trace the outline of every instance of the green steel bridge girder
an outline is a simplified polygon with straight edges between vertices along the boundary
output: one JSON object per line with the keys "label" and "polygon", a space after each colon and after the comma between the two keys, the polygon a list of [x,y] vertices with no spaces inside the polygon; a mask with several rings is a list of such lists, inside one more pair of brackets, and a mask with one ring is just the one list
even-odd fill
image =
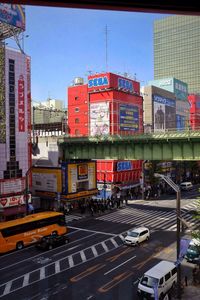
{"label": "green steel bridge girder", "polygon": [[59,145],[63,150],[65,160],[70,159],[105,159],[128,160],[176,160],[174,161],[183,160],[193,160],[195,161],[200,160],[200,131],[196,134],[191,134],[194,132],[189,132],[186,134],[178,134],[178,132],[175,134],[151,134],[125,137],[119,136],[90,137],[76,138],[62,137],[58,142]]}

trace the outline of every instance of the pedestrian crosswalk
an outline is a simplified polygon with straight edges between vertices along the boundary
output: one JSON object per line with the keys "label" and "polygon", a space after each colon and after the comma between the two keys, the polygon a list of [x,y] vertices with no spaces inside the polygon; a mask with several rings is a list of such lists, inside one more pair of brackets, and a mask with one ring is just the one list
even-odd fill
{"label": "pedestrian crosswalk", "polygon": [[74,253],[55,261],[47,261],[45,265],[42,259],[37,262],[40,266],[34,270],[30,272],[14,278],[7,282],[0,284],[0,298],[6,297],[11,293],[13,293],[22,288],[24,288],[34,283],[39,282],[42,280],[50,277],[77,266],[86,262],[94,259],[99,256],[101,256],[114,250],[122,246],[124,241],[124,236],[121,234],[117,235],[113,235],[112,237]]}
{"label": "pedestrian crosswalk", "polygon": [[[146,226],[153,229],[157,229],[169,231],[176,231],[176,209],[168,210],[152,209],[152,207],[148,209],[147,207],[143,208],[141,207],[135,208],[127,207],[122,210],[118,210],[112,213],[106,215],[100,216],[95,219],[99,220],[127,224],[135,226]],[[193,216],[190,212],[196,209],[196,205],[195,200],[189,204],[185,206],[181,209],[181,216],[188,224],[190,229],[194,230],[200,225],[200,221],[193,218]]]}
{"label": "pedestrian crosswalk", "polygon": [[82,215],[84,216],[78,215],[68,214],[70,215],[65,215],[65,220],[66,224],[67,224],[75,220],[79,220],[85,217],[86,216]]}

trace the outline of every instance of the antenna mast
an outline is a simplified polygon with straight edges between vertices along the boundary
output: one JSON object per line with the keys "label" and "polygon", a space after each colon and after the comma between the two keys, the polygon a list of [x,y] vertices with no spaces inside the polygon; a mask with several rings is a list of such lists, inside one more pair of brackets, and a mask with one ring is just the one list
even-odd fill
{"label": "antenna mast", "polygon": [[105,31],[105,52],[106,58],[105,56],[106,62],[106,73],[108,70],[108,31],[107,26],[106,24]]}

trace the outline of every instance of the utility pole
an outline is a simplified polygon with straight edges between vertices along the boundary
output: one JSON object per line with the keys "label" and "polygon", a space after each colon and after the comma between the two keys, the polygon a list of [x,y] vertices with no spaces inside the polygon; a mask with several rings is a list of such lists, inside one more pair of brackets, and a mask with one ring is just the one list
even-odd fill
{"label": "utility pole", "polygon": [[[177,262],[179,261],[180,249],[181,233],[180,235],[181,223],[181,209],[180,205],[181,195],[179,186],[174,183],[169,177],[161,174],[155,173],[154,174],[155,177],[163,179],[174,191],[176,191],[177,196],[176,201],[176,218],[177,228],[176,235],[177,253]],[[177,268],[177,298],[180,299],[181,299],[181,263],[178,263]]]}

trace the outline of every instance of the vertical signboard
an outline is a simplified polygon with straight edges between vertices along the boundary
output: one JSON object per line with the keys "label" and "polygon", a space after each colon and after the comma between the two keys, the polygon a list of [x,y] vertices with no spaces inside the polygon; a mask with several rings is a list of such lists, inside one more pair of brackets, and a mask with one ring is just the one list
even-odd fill
{"label": "vertical signboard", "polygon": [[98,103],[91,103],[90,106],[90,134],[91,136],[100,135],[106,135],[110,133],[110,117],[109,106],[109,102],[100,102]]}
{"label": "vertical signboard", "polygon": [[152,96],[153,100],[154,116],[154,130],[156,131],[168,129],[175,129],[176,127],[176,108],[175,101],[172,99],[166,98],[159,95],[153,94]]}
{"label": "vertical signboard", "polygon": [[25,10],[24,6],[15,4],[10,4],[0,3],[0,22],[5,23],[12,26],[20,28],[20,29],[25,30]]}
{"label": "vertical signboard", "polygon": [[6,120],[5,103],[5,50],[4,45],[0,43],[0,144],[6,142]]}
{"label": "vertical signboard", "polygon": [[23,75],[21,75],[19,76],[18,85],[18,131],[21,132],[25,132],[25,95],[24,84],[24,80]]}
{"label": "vertical signboard", "polygon": [[120,130],[125,131],[123,130],[134,131],[138,131],[139,129],[139,110],[137,106],[125,104],[120,104],[119,111],[119,122]]}

